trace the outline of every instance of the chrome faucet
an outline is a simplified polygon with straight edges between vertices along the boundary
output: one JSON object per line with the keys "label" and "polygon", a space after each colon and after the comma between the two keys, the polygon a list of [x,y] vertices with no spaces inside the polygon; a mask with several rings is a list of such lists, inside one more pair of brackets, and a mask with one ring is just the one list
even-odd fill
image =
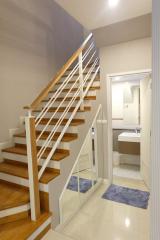
{"label": "chrome faucet", "polygon": [[136,135],[138,133],[140,133],[141,128],[140,127],[136,127],[135,130]]}

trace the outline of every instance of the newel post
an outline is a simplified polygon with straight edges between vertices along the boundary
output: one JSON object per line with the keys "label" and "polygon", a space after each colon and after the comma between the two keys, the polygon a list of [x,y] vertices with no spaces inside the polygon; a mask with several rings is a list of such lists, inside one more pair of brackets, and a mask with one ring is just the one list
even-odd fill
{"label": "newel post", "polygon": [[79,78],[80,90],[80,96],[81,104],[80,109],[83,110],[84,110],[84,91],[83,86],[84,88],[83,83],[83,58],[82,51],[79,56],[79,72],[80,80]]}
{"label": "newel post", "polygon": [[27,152],[28,162],[28,166],[29,186],[30,196],[31,214],[31,218],[34,222],[35,221],[39,218],[40,214],[40,201],[39,190],[38,171],[37,155],[36,138],[35,119],[32,115],[31,117],[31,113],[29,111],[29,116],[25,117],[26,136]]}

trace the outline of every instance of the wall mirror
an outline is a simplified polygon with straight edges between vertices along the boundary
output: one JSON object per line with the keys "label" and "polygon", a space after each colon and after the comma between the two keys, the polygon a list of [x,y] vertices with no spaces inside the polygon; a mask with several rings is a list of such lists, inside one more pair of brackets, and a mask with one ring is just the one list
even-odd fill
{"label": "wall mirror", "polygon": [[[101,174],[99,170],[103,161],[102,152],[102,141],[103,143],[102,132],[103,132],[101,120],[102,116],[101,109],[97,115],[94,122],[87,135],[82,148],[81,149],[79,156],[67,182],[67,185],[62,194],[59,202],[60,206],[60,216],[61,224],[64,223],[70,219],[93,192],[98,185],[101,181]],[[99,165],[99,156],[101,160]]]}

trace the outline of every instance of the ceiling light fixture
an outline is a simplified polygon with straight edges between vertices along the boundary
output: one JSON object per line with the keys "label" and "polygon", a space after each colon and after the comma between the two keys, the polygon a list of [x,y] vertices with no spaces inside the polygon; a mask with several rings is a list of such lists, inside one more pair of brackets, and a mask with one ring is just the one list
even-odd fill
{"label": "ceiling light fixture", "polygon": [[113,8],[117,6],[120,0],[108,0],[108,4],[110,8]]}

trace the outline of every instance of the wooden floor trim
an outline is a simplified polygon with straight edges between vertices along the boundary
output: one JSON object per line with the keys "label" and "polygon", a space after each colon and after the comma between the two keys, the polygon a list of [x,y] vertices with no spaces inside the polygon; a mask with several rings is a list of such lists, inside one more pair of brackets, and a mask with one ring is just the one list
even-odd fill
{"label": "wooden floor trim", "polygon": [[30,217],[29,216],[29,211],[26,211],[18,213],[12,215],[1,218],[0,219],[0,224],[4,224],[17,221],[23,219]]}
{"label": "wooden floor trim", "polygon": [[35,238],[35,240],[39,240],[43,238],[41,237],[44,237],[51,228],[51,224],[50,224]]}
{"label": "wooden floor trim", "polygon": [[49,231],[49,227],[51,226],[51,217],[49,218],[35,231],[31,236],[26,239],[29,240],[37,240],[41,239],[46,233],[48,229]]}

